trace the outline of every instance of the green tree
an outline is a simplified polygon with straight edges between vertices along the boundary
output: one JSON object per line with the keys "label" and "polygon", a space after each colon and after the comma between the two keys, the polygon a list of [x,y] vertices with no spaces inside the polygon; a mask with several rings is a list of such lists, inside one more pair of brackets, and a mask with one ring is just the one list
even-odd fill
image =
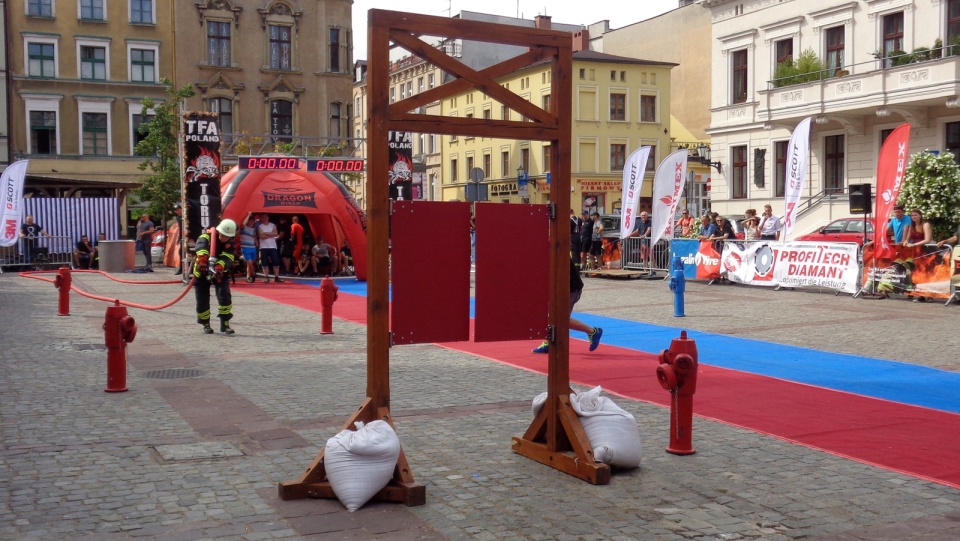
{"label": "green tree", "polygon": [[960,167],[956,164],[953,154],[946,152],[935,154],[924,151],[913,155],[906,171],[898,202],[903,205],[908,212],[913,209],[921,210],[925,218],[932,223],[935,241],[950,236],[960,222]]}
{"label": "green tree", "polygon": [[146,118],[152,109],[152,119],[141,124],[138,130],[144,137],[136,146],[135,153],[146,158],[137,167],[142,171],[150,171],[150,174],[140,177],[141,187],[135,190],[135,194],[140,201],[147,202],[147,212],[152,216],[165,220],[174,206],[181,198],[180,143],[179,132],[181,127],[182,105],[186,99],[194,95],[190,84],[185,85],[179,89],[175,89],[170,80],[164,78],[161,82],[167,85],[168,100],[158,103],[149,98],[143,98],[141,115]]}
{"label": "green tree", "polygon": [[812,49],[807,49],[800,54],[798,58],[788,61],[779,63],[775,71],[774,86],[779,87],[810,82],[817,81],[827,76],[824,64]]}

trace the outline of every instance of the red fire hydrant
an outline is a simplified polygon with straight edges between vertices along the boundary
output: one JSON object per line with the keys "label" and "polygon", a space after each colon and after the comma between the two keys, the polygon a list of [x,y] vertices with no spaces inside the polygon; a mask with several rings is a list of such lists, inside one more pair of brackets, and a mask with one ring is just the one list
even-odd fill
{"label": "red fire hydrant", "polygon": [[105,334],[105,343],[107,351],[107,383],[106,392],[124,392],[128,390],[126,386],[126,344],[134,341],[137,331],[137,327],[133,317],[128,315],[126,307],[121,305],[116,300],[114,306],[108,306],[103,327]]}
{"label": "red fire hydrant", "polygon": [[333,334],[332,325],[332,313],[333,304],[338,298],[338,288],[328,274],[321,281],[320,289],[321,303],[321,326],[319,334]]}
{"label": "red fire hydrant", "polygon": [[692,443],[693,397],[696,389],[698,366],[698,355],[695,341],[687,338],[687,331],[681,331],[680,337],[673,340],[669,349],[663,351],[659,357],[660,364],[657,368],[657,378],[663,388],[670,391],[672,396],[670,419],[670,441],[666,451],[673,454],[686,455],[695,453]]}
{"label": "red fire hydrant", "polygon": [[70,268],[65,266],[58,269],[54,282],[55,287],[59,289],[58,298],[58,316],[69,316],[69,295],[72,285],[72,278]]}

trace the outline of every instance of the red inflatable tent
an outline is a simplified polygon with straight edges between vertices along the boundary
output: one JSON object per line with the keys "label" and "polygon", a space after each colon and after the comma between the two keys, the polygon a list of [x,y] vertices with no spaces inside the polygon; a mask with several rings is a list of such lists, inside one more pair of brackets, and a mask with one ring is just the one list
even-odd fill
{"label": "red inflatable tent", "polygon": [[232,219],[240,224],[249,213],[300,214],[307,216],[310,230],[314,236],[321,235],[327,243],[339,248],[348,244],[352,255],[357,279],[366,281],[366,217],[352,196],[336,178],[324,172],[306,172],[306,161],[301,159],[301,169],[292,171],[264,170],[240,170],[235,166],[221,178],[222,217]]}

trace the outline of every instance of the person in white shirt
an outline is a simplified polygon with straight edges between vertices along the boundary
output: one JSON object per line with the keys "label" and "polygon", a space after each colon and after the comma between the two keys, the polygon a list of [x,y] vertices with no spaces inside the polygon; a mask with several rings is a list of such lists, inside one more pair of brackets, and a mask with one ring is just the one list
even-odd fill
{"label": "person in white shirt", "polygon": [[268,215],[265,213],[260,216],[261,219],[257,235],[260,241],[260,254],[262,267],[265,277],[265,281],[269,283],[269,276],[271,269],[274,274],[274,281],[279,283],[284,281],[279,277],[280,267],[280,258],[277,244],[278,230],[275,224],[271,223]]}
{"label": "person in white shirt", "polygon": [[758,227],[760,235],[760,240],[778,240],[780,231],[783,227],[782,220],[773,214],[771,205],[768,204],[764,206],[764,212],[760,219],[760,223]]}

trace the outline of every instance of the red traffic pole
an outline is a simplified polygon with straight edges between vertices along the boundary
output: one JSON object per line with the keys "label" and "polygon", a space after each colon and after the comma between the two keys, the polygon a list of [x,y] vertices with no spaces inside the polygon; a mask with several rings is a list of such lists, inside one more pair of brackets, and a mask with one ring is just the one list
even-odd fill
{"label": "red traffic pole", "polygon": [[321,301],[321,326],[319,334],[333,334],[332,325],[332,314],[333,303],[337,300],[338,294],[338,288],[328,274],[321,281],[320,289]]}
{"label": "red traffic pole", "polygon": [[72,285],[72,277],[70,268],[67,266],[62,266],[57,272],[54,282],[55,287],[59,289],[58,298],[58,316],[69,316],[69,303],[69,295]]}
{"label": "red traffic pole", "polygon": [[136,335],[137,327],[133,318],[127,314],[127,307],[119,305],[119,301],[115,301],[115,305],[108,306],[103,327],[105,334],[105,343],[107,351],[107,381],[106,392],[124,392],[128,390],[126,386],[126,344],[132,342]]}

